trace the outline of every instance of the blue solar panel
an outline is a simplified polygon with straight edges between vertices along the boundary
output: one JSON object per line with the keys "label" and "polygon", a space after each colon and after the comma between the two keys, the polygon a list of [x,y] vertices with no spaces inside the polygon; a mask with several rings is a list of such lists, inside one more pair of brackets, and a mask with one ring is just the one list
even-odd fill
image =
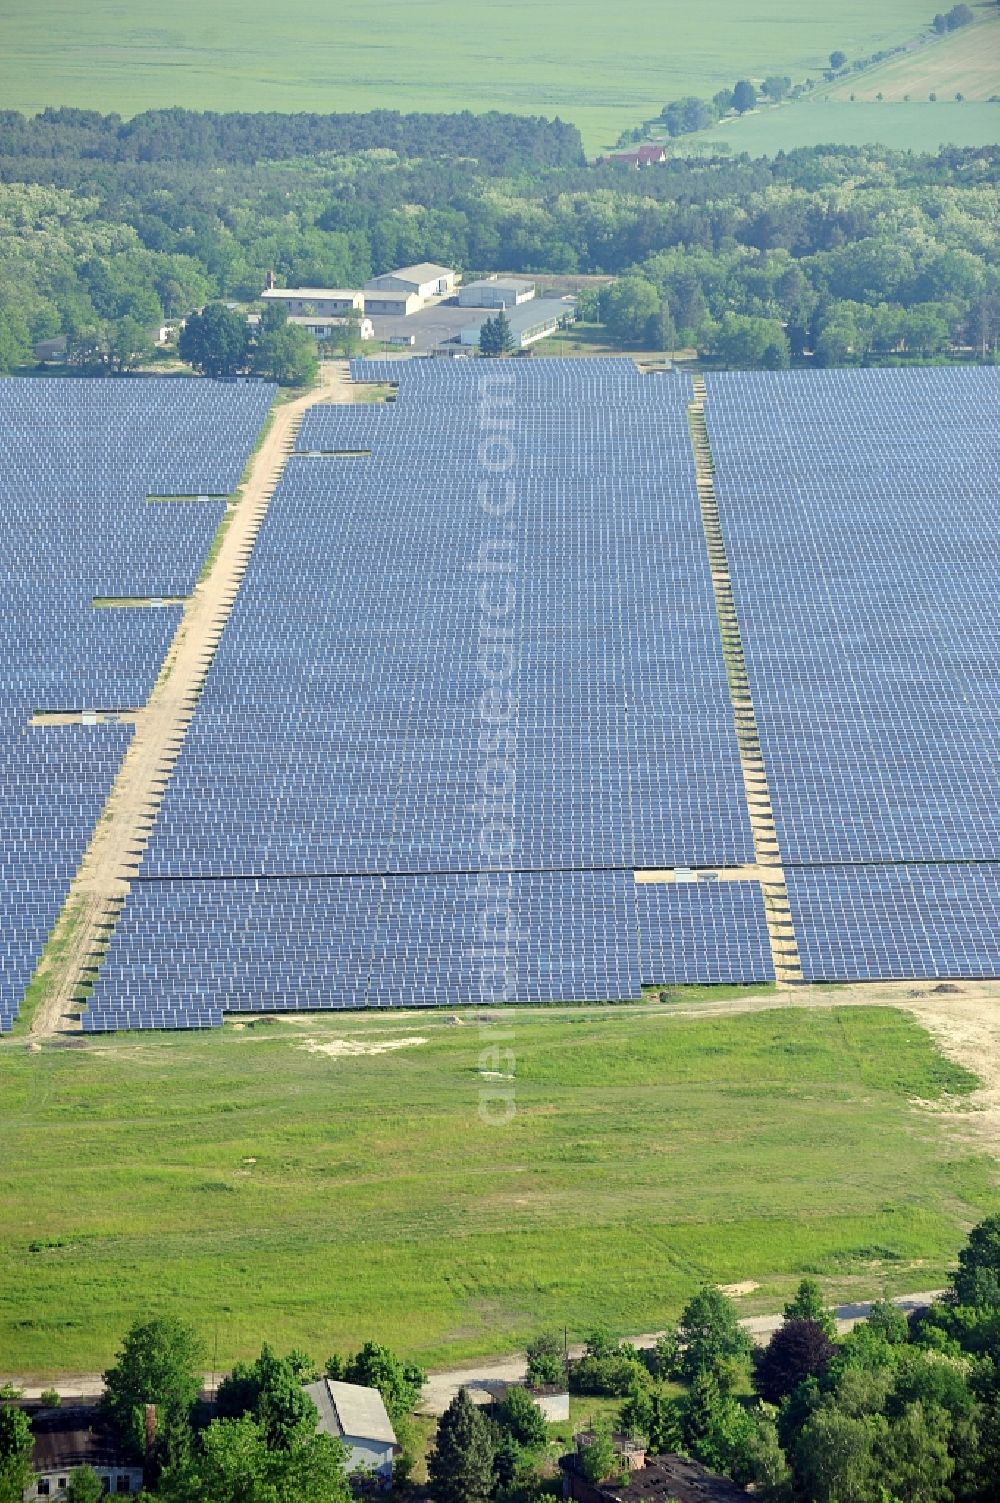
{"label": "blue solar panel", "polygon": [[1000,975],[1000,866],[993,864],[932,864],[805,867],[788,869],[787,884],[805,980],[817,981],[880,980],[916,978],[982,978]]}
{"label": "blue solar panel", "polygon": [[[365,460],[292,458],[276,493],[153,834],[142,877],[440,873],[471,870],[584,869],[744,861],[752,852],[686,422],[687,381],[644,379],[630,362],[537,362],[482,375],[423,360],[397,369],[401,397],[392,408],[314,408],[298,439],[301,449],[335,450],[362,441],[372,452]],[[483,583],[500,547],[510,570],[511,604],[503,648],[516,707],[504,744],[512,769],[511,841],[495,859],[482,854],[484,640]],[[516,465],[518,506],[509,523],[484,510],[479,399],[483,379],[501,381]]]}
{"label": "blue solar panel", "polygon": [[716,467],[715,482],[747,667],[782,856],[789,862],[989,859],[1000,857],[1000,727],[996,713],[996,684],[1000,675],[1000,575],[985,565],[1000,544],[996,478],[1000,470],[1000,383],[990,370],[945,368],[902,372],[885,370],[711,375],[706,413]]}
{"label": "blue solar panel", "polygon": [[[747,881],[633,885],[633,867],[743,865],[753,853],[687,426],[688,382],[675,376],[644,378],[629,361],[531,361],[492,365],[471,361],[355,362],[354,379],[394,383],[393,405],[313,408],[270,508],[94,997],[87,1027],[209,1025],[223,1011],[632,997],[640,984],[771,980],[773,973],[760,888]],[[992,869],[947,864],[1000,857],[997,581],[985,564],[999,544],[995,487],[1000,388],[995,371],[946,370],[711,375],[707,408],[718,500],[759,734],[806,978],[997,974]],[[484,579],[504,579],[503,631],[484,632]],[[511,700],[492,723],[482,706],[496,662]],[[493,776],[504,790],[496,831],[482,786]],[[503,414],[503,441],[484,446],[484,411]],[[502,968],[483,980],[503,933]],[[502,482],[487,462],[504,451]]]}
{"label": "blue solar panel", "polygon": [[640,883],[636,888],[640,960],[643,981],[647,984],[707,984],[763,982],[775,980],[761,887],[753,881],[727,880],[672,883]]}
{"label": "blue solar panel", "polygon": [[446,1006],[489,1002],[622,999],[637,996],[641,987],[632,874],[579,872],[450,876],[141,882],[134,886],[89,1003],[86,1027],[97,1030],[126,1015],[140,1020],[214,1008],[232,1012]]}
{"label": "blue solar panel", "polygon": [[[121,723],[29,725],[35,711],[123,710],[145,703],[179,619],[179,607],[143,609],[94,608],[94,597],[162,597],[189,593],[226,504],[207,496],[234,490],[275,388],[188,380],[29,380],[0,381],[0,560],[4,581],[0,636],[4,667],[0,680],[0,915],[5,938],[0,945],[0,1031],[8,1030],[110,789],[131,732]],[[154,499],[187,495],[188,501]]]}

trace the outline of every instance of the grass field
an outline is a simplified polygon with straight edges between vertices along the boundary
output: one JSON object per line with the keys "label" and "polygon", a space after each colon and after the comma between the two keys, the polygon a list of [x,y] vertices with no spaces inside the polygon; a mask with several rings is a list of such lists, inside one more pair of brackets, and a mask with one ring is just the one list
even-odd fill
{"label": "grass field", "polygon": [[[886,1009],[789,1010],[694,1020],[649,1007],[503,1013],[516,1057],[516,1116],[503,1129],[480,1120],[480,1091],[510,1087],[480,1075],[492,1030],[467,1015],[464,1027],[436,1015],[288,1019],[207,1036],[126,1037],[30,1052],[14,1044],[0,1049],[0,1373],[89,1371],[107,1360],[123,1327],[141,1312],[171,1310],[194,1320],[223,1363],[268,1341],[306,1346],[319,1358],[374,1334],[437,1365],[515,1346],[539,1326],[565,1326],[578,1335],[600,1319],[627,1333],[656,1327],[675,1314],[700,1280],[760,1280],[759,1308],[772,1308],[803,1273],[820,1275],[832,1296],[936,1286],[970,1224],[997,1205],[996,1163],[957,1147],[916,1099],[969,1091],[973,1078],[937,1054],[928,1036],[902,1014]],[[341,1042],[425,1040],[393,1052],[344,1058],[323,1050]]]}
{"label": "grass field", "polygon": [[561,116],[580,125],[589,150],[612,144],[621,130],[658,111],[666,100],[685,94],[708,95],[738,78],[778,71],[797,78],[817,74],[836,47],[855,57],[905,41],[928,22],[931,10],[913,0],[886,0],[878,7],[861,0],[833,0],[828,6],[803,5],[801,0],[774,0],[760,9],[733,0],[635,0],[626,17],[595,0],[552,0],[543,7],[516,0],[501,4],[452,0],[343,0],[334,8],[320,0],[286,0],[279,10],[258,0],[135,0],[126,7],[118,0],[9,0],[0,13],[0,89],[5,107],[33,111],[55,103],[133,114],[147,108],[179,105],[209,110],[499,109]]}
{"label": "grass field", "polygon": [[1000,143],[1000,104],[976,102],[850,102],[824,99],[798,102],[717,125],[707,132],[685,138],[677,144],[682,152],[691,147],[703,152],[709,142],[725,142],[734,153],[746,152],[752,156],[771,155],[801,147],[828,144],[849,146],[876,143],[897,150],[934,151],[945,145],[968,146]]}

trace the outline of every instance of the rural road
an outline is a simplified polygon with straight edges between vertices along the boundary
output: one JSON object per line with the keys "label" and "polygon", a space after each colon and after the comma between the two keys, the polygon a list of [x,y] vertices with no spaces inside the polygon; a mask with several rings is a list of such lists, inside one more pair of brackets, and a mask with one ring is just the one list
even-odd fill
{"label": "rural road", "polygon": [[[523,1379],[525,1375],[525,1358],[520,1356],[494,1362],[484,1362],[468,1368],[430,1374],[424,1387],[418,1413],[434,1416],[442,1414],[460,1388],[465,1387],[489,1393],[496,1387]],[[780,1314],[747,1317],[740,1322],[758,1344],[764,1344],[781,1325],[783,1318]],[[835,1307],[833,1311],[839,1333],[844,1334],[866,1318],[871,1308],[871,1301]],[[944,1291],[936,1290],[901,1296],[892,1302],[908,1314],[932,1303]],[[654,1346],[662,1331],[628,1338],[634,1346],[641,1348]],[[583,1355],[583,1345],[570,1345],[571,1358]]]}
{"label": "rural road", "polygon": [[[500,1360],[486,1360],[471,1367],[430,1373],[417,1412],[436,1417],[443,1413],[460,1388],[464,1387],[488,1393],[507,1384],[521,1380],[525,1375],[525,1356],[521,1355]],[[9,1383],[19,1389],[27,1399],[37,1399],[44,1389],[55,1388],[64,1400],[95,1397],[102,1389],[102,1377],[99,1373],[55,1378],[42,1384],[15,1376],[0,1375],[0,1386]],[[749,1317],[740,1322],[759,1344],[763,1344],[782,1323],[782,1316],[778,1314]],[[833,1311],[839,1331],[842,1335],[868,1316],[871,1306],[870,1302],[835,1307]],[[926,1307],[944,1291],[934,1290],[899,1297],[893,1302],[907,1314]],[[655,1332],[629,1338],[637,1348],[653,1346],[662,1332]],[[210,1388],[222,1374],[205,1374],[206,1388]],[[583,1354],[583,1345],[570,1345],[570,1356],[577,1357]]]}

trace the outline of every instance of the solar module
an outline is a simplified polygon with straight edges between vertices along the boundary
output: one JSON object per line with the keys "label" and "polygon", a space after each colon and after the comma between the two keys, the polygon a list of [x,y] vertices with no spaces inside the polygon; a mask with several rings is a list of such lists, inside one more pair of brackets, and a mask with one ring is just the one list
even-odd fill
{"label": "solar module", "polygon": [[639,883],[636,887],[640,964],[645,984],[710,984],[768,982],[775,979],[762,894],[758,882],[728,879],[677,883]]}
{"label": "solar module", "polygon": [[0,560],[5,588],[0,617],[0,876],[0,1031],[8,1031],[107,796],[132,732],[125,724],[28,724],[35,712],[121,711],[141,706],[148,697],[180,616],[176,605],[147,610],[94,608],[94,598],[154,598],[189,594],[225,507],[224,494],[234,489],[274,393],[274,387],[178,379],[32,379],[0,381]]}

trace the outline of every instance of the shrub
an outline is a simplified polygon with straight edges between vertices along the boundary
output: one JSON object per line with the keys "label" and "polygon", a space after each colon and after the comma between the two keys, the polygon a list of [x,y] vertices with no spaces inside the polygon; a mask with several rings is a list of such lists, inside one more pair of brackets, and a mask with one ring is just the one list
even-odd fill
{"label": "shrub", "polygon": [[586,1356],[571,1364],[569,1375],[570,1392],[594,1396],[626,1397],[638,1381],[642,1381],[646,1374],[645,1368],[627,1355],[617,1353],[604,1357]]}
{"label": "shrub", "polygon": [[537,1449],[544,1445],[547,1439],[547,1425],[543,1414],[526,1389],[519,1386],[513,1386],[508,1389],[505,1399],[498,1406],[496,1412],[497,1423],[512,1436],[518,1445],[531,1449]]}

